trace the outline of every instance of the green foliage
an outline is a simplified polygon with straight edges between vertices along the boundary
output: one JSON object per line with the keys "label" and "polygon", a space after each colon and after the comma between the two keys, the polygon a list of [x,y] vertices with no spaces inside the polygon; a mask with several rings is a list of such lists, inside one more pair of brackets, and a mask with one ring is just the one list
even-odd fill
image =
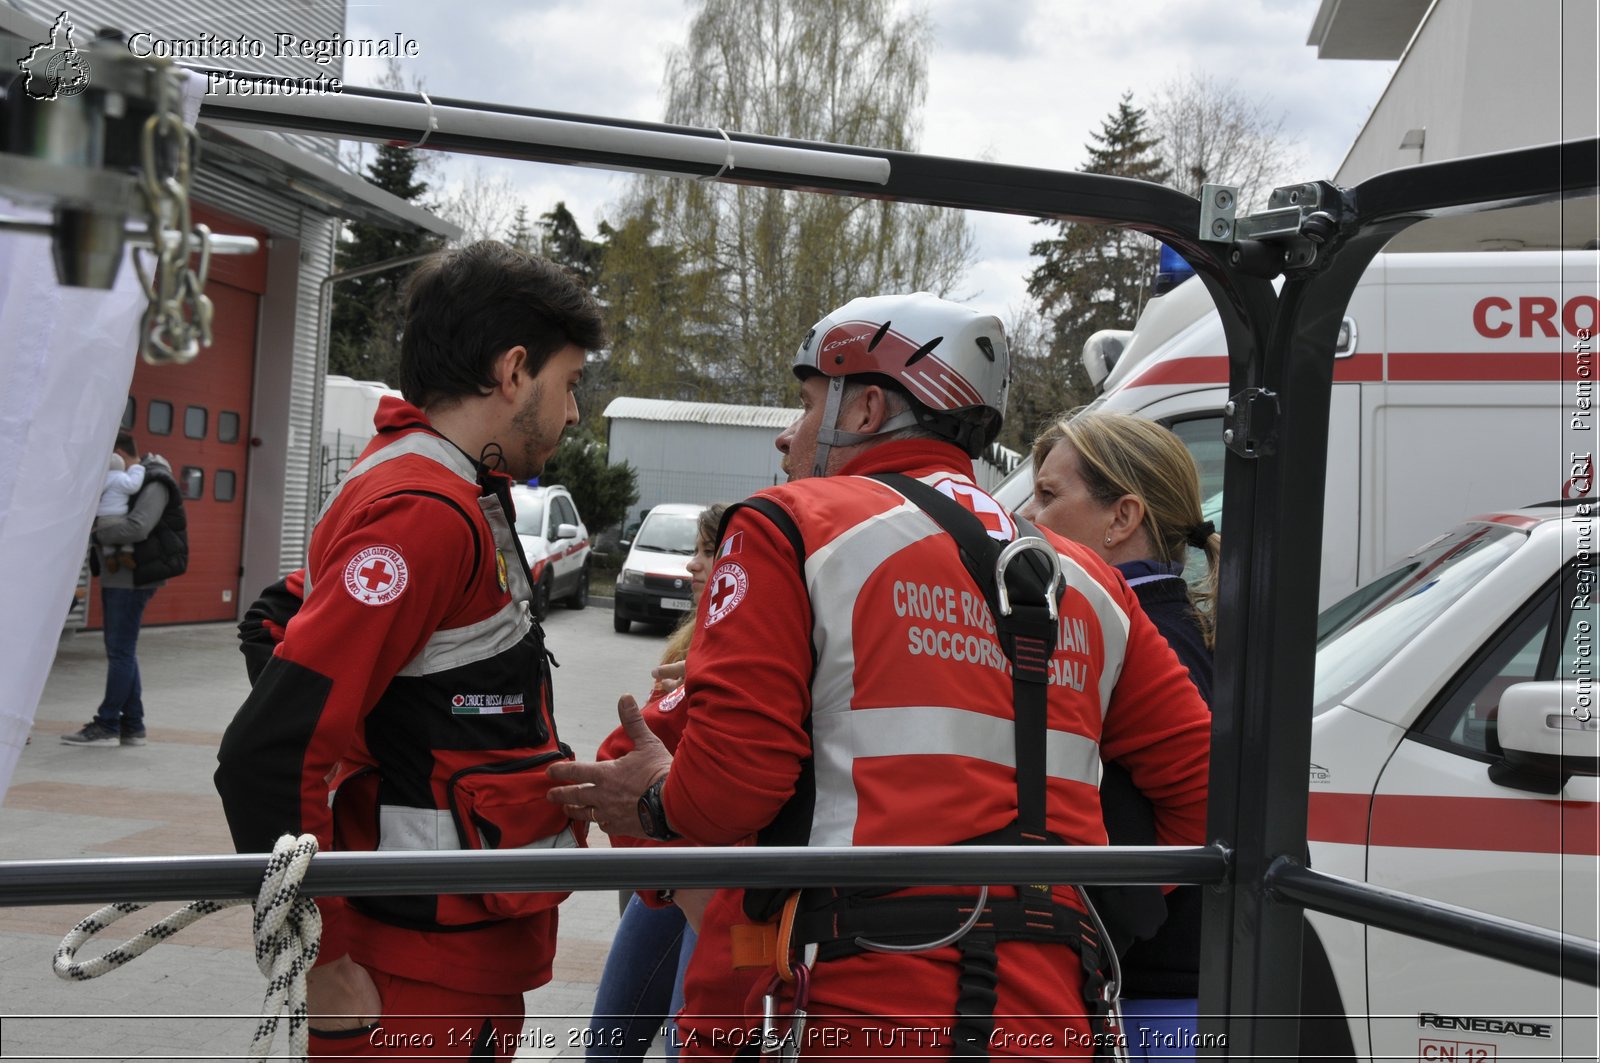
{"label": "green foliage", "polygon": [[[1092,399],[1086,380],[1077,370],[1079,353],[1085,340],[1097,330],[1131,327],[1141,306],[1147,282],[1154,267],[1158,246],[1150,237],[1112,226],[1041,220],[1035,223],[1053,227],[1058,235],[1035,242],[1029,251],[1043,260],[1028,277],[1028,289],[1049,324],[1046,356],[1050,372],[1039,373],[1042,392],[1013,388],[1040,409],[1062,410]],[[1132,93],[1125,93],[1088,146],[1089,160],[1082,170],[1164,184],[1169,176],[1158,154],[1159,141],[1149,133],[1144,111],[1132,105]]]}
{"label": "green foliage", "polygon": [[[619,357],[619,376],[648,397],[692,397],[769,405],[793,404],[798,386],[787,366],[806,331],[823,314],[855,296],[923,289],[946,295],[959,283],[973,255],[973,239],[961,213],[901,203],[810,194],[732,184],[645,177],[639,179],[612,236],[602,266],[600,292],[627,303],[618,313],[631,338]],[[666,121],[829,142],[914,150],[927,79],[928,21],[920,14],[899,16],[892,0],[698,0],[687,43],[668,60]],[[626,375],[649,359],[663,359],[664,367],[635,379]]]}
{"label": "green foliage", "polygon": [[537,250],[539,254],[561,265],[574,275],[587,288],[592,291],[597,287],[603,250],[601,245],[585,237],[580,226],[563,201],[558,201],[552,209],[541,216],[538,223],[541,233]]}
{"label": "green foliage", "polygon": [[570,491],[585,525],[593,531],[619,524],[625,517],[630,507],[638,500],[637,473],[630,464],[608,465],[606,445],[585,435],[566,434],[540,477],[540,483],[562,485]]}
{"label": "green foliage", "polygon": [[[393,384],[396,379],[401,329],[400,296],[409,267],[399,268],[339,282],[334,286],[328,372]],[[399,230],[362,222],[347,224],[336,255],[336,270],[343,271],[429,250],[438,243],[430,234],[418,229]],[[381,145],[367,171],[367,180],[400,198],[419,203],[429,187],[418,175],[419,157],[410,150]]]}

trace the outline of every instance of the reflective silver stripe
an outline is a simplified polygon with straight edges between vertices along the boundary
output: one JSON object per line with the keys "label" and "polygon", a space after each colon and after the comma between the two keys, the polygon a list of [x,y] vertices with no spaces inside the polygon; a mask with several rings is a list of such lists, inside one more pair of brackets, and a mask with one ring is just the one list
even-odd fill
{"label": "reflective silver stripe", "polygon": [[[516,646],[529,630],[531,622],[526,602],[513,599],[492,616],[467,626],[436,631],[415,658],[397,672],[398,676],[413,677],[432,674],[498,655]],[[508,562],[508,570],[516,567],[514,558]]]}
{"label": "reflective silver stripe", "polygon": [[1127,614],[1106,588],[1075,561],[1063,554],[1058,554],[1062,574],[1068,587],[1078,591],[1085,597],[1094,612],[1100,628],[1104,650],[1098,689],[1100,714],[1103,721],[1114,689],[1119,679],[1125,661],[1130,622]]}
{"label": "reflective silver stripe", "polygon": [[[417,455],[433,460],[470,483],[477,485],[476,469],[465,454],[452,444],[428,432],[416,431],[404,435],[358,462],[349,469],[319,511],[315,523],[320,523],[342,491],[354,478],[390,460],[409,455]],[[311,576],[308,566],[304,571],[303,599],[311,593]]]}
{"label": "reflective silver stripe", "polygon": [[518,559],[522,558],[511,522],[498,497],[494,495],[485,495],[479,497],[479,505],[490,527],[494,543],[506,562],[507,587],[515,602],[532,602],[532,590],[527,569]]}
{"label": "reflective silver stripe", "polygon": [[[915,706],[907,707],[860,709],[813,718],[814,750],[818,789],[810,839],[812,845],[853,845],[857,810],[852,771],[861,758],[930,755],[960,756],[1014,769],[1015,765],[1015,734],[1011,720],[948,706]],[[1098,743],[1084,736],[1053,729],[1047,732],[1046,772],[1049,777],[1099,787],[1101,768]],[[851,779],[850,785],[824,788],[824,776]]]}
{"label": "reflective silver stripe", "polygon": [[854,606],[864,581],[892,555],[922,540],[942,532],[913,503],[906,502],[883,513],[877,514],[850,528],[806,558],[807,592],[814,605],[813,645],[819,657],[812,692],[813,712],[847,711],[854,695]]}
{"label": "reflective silver stripe", "polygon": [[[1014,767],[1015,736],[1011,721],[954,707],[854,709],[854,608],[866,581],[894,554],[931,536],[944,534],[942,527],[910,501],[860,521],[814,552],[806,561],[806,582],[814,613],[813,640],[818,662],[811,689],[815,792],[810,845],[853,845],[859,805],[853,775],[855,758],[913,754],[961,755]],[[1101,631],[1103,654],[1097,691],[1101,721],[1124,664],[1130,620],[1121,605],[1105,587],[1072,558],[1060,556],[1066,584],[1085,597]],[[1098,786],[1100,777],[1099,747],[1094,739],[1054,729],[1047,736],[1047,773],[1052,777]],[[940,473],[922,478],[927,484],[947,478],[970,484],[968,478]]]}
{"label": "reflective silver stripe", "polygon": [[[388,805],[379,807],[379,828],[378,851],[432,851],[459,850],[461,846],[452,815],[449,811]],[[538,839],[517,848],[528,849],[575,848],[578,844],[571,828],[567,827],[557,834]],[[487,848],[487,841],[480,835],[480,846]]]}

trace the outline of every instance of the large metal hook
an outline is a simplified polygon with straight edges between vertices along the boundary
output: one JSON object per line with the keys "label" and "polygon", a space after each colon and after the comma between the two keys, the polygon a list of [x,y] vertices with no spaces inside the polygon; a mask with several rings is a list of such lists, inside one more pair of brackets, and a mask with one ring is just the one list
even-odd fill
{"label": "large metal hook", "polygon": [[1064,583],[1058,554],[1045,540],[1037,536],[1024,536],[1013,541],[1003,548],[996,562],[996,575],[998,587],[998,602],[1001,615],[1008,616],[1013,612],[1005,576],[1007,567],[1014,558],[1026,551],[1042,553],[1048,560],[1050,579],[1046,589],[1046,600],[1049,618],[1053,621],[1058,620],[1057,603],[1057,588]]}

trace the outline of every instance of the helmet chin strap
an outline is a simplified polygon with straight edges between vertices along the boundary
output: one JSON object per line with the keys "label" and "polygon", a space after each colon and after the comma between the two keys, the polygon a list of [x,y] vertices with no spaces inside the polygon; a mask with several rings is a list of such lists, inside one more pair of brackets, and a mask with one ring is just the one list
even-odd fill
{"label": "helmet chin strap", "polygon": [[917,420],[914,411],[907,409],[887,419],[876,432],[864,433],[841,431],[837,426],[846,378],[833,376],[829,381],[829,388],[819,428],[811,477],[824,477],[831,447],[855,445],[916,424]]}

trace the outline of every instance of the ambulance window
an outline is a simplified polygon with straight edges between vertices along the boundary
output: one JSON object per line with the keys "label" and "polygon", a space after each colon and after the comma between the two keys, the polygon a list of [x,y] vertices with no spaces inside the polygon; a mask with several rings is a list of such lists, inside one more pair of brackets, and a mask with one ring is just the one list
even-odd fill
{"label": "ambulance window", "polygon": [[1440,743],[1471,754],[1498,758],[1502,751],[1495,734],[1500,700],[1510,686],[1548,677],[1553,668],[1553,658],[1547,651],[1556,602],[1555,595],[1548,589],[1522,610],[1477,656],[1458,680],[1448,687],[1436,708],[1421,720],[1420,731]]}
{"label": "ambulance window", "polygon": [[1172,422],[1167,426],[1184,444],[1194,457],[1198,470],[1203,519],[1213,522],[1219,532],[1222,527],[1222,504],[1226,448],[1222,438],[1222,417],[1214,416]]}
{"label": "ambulance window", "polygon": [[1468,525],[1449,532],[1319,615],[1313,700],[1314,712],[1323,711],[1366,681],[1432,622],[1528,540],[1526,535],[1499,525]]}

